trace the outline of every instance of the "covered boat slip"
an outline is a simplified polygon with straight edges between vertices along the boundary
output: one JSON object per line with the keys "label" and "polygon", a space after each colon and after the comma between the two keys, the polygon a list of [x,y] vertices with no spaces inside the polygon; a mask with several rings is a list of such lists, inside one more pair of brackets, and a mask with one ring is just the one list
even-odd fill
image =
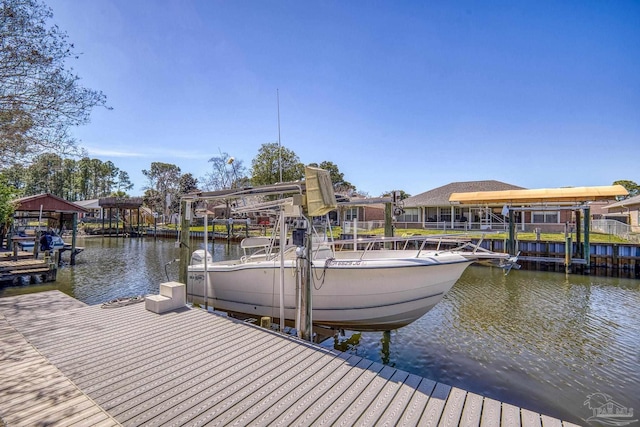
{"label": "covered boat slip", "polygon": [[115,308],[87,307],[57,291],[41,293],[0,299],[0,320],[3,333],[0,344],[0,418],[9,426],[36,425],[203,425],[307,425],[326,424],[361,425],[574,426],[568,423],[424,378],[350,354],[331,351],[251,325],[201,310],[186,308],[158,315],[145,310],[143,303]]}
{"label": "covered boat slip", "polygon": [[[573,259],[573,255],[568,249],[564,262],[568,267],[572,262],[586,265],[587,273],[590,267],[590,209],[589,202],[607,200],[611,200],[616,197],[628,195],[628,191],[621,185],[605,186],[575,187],[519,190],[487,191],[482,192],[452,193],[449,200],[453,204],[462,204],[480,206],[503,204],[503,212],[508,215],[508,227],[509,235],[506,249],[508,253],[513,254],[517,253],[516,234],[517,225],[515,215],[517,211],[523,213],[521,218],[524,222],[524,212],[543,211],[558,211],[569,210],[575,212],[575,224],[577,251],[578,259]],[[567,243],[567,248],[571,246],[570,237]],[[559,261],[556,259],[546,259],[546,261]],[[583,235],[584,242],[580,241]],[[521,260],[527,260],[524,256]]]}
{"label": "covered boat slip", "polygon": [[[45,193],[33,196],[26,197],[14,200],[15,208],[14,222],[8,240],[8,248],[12,250],[12,246],[20,241],[24,241],[24,239],[18,235],[20,231],[16,225],[21,222],[37,221],[39,230],[41,221],[45,220],[47,224],[41,231],[45,231],[48,227],[57,229],[58,234],[62,234],[65,222],[70,224],[71,234],[71,244],[65,244],[59,249],[60,253],[66,251],[70,251],[70,264],[74,265],[76,260],[76,256],[85,249],[76,245],[78,214],[89,212],[84,208],[54,195]],[[32,242],[33,253],[37,258],[39,247],[39,233],[35,233],[26,239]]]}

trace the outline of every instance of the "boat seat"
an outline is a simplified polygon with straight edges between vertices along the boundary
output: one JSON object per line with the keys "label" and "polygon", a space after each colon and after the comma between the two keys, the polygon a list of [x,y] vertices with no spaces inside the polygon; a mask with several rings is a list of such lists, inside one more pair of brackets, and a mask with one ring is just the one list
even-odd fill
{"label": "boat seat", "polygon": [[252,248],[264,248],[270,246],[272,239],[267,237],[248,237],[241,241],[241,249]]}

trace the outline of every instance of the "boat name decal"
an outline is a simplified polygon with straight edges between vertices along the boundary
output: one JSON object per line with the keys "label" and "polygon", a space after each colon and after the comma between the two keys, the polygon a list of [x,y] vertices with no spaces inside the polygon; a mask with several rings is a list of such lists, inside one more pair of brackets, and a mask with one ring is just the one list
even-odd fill
{"label": "boat name decal", "polygon": [[358,260],[350,261],[338,261],[332,260],[329,264],[329,265],[336,266],[357,266],[362,265],[363,261]]}

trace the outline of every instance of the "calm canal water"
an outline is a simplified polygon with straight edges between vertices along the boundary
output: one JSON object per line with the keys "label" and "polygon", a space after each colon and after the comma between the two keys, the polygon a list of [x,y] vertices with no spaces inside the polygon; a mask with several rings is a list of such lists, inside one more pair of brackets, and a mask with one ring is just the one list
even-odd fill
{"label": "calm canal water", "polygon": [[[592,413],[584,404],[589,394],[600,392],[607,394],[620,405],[640,411],[640,281],[636,280],[514,270],[506,277],[500,269],[471,266],[441,303],[421,319],[406,327],[387,333],[361,333],[346,331],[345,336],[323,342],[323,346],[353,353],[425,377],[582,425]],[[58,289],[88,304],[98,304],[118,297],[157,293],[160,282],[177,279],[177,263],[170,263],[179,255],[173,240],[161,239],[81,238],[78,245],[87,248],[78,257],[77,266],[60,268],[57,282],[48,284],[0,288],[0,297],[35,291]],[[238,245],[214,244],[214,259],[240,256]],[[192,242],[193,249],[202,243]]]}

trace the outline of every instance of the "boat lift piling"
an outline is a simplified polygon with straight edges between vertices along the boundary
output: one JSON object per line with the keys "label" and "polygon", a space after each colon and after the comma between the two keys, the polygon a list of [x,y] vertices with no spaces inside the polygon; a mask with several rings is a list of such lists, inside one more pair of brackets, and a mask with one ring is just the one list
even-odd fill
{"label": "boat lift piling", "polygon": [[187,283],[188,273],[188,265],[190,257],[189,239],[190,235],[190,217],[186,214],[188,209],[190,214],[190,209],[192,201],[183,199],[181,202],[181,223],[179,243],[179,268],[178,281],[185,284]]}
{"label": "boat lift piling", "polygon": [[311,278],[312,260],[312,227],[309,221],[307,221],[306,236],[304,244],[304,252],[302,275],[301,297],[300,312],[300,320],[301,318],[299,337],[304,340],[309,341],[313,341],[312,298]]}
{"label": "boat lift piling", "polygon": [[279,281],[279,301],[280,331],[284,331],[285,325],[284,302],[284,288],[285,290],[284,282],[285,278],[284,265],[284,251],[286,239],[286,228],[285,213],[283,209],[280,213],[280,258]]}

